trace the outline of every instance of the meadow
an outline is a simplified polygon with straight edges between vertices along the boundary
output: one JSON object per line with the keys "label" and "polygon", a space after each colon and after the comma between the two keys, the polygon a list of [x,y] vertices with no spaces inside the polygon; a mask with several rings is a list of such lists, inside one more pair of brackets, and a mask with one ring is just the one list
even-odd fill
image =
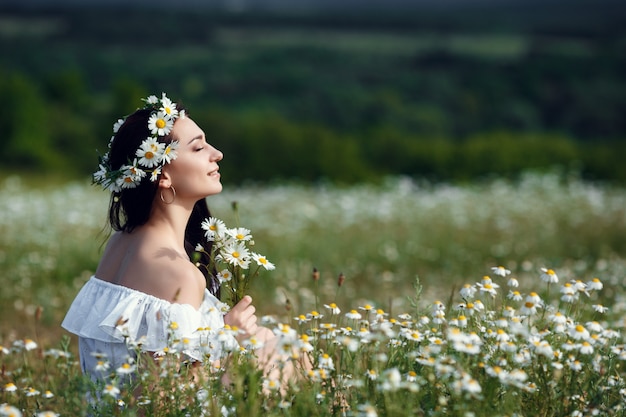
{"label": "meadow", "polygon": [[219,383],[220,369],[195,385],[188,383],[164,364],[157,382],[149,371],[142,375],[144,385],[177,386],[167,402],[151,391],[134,398],[133,389],[120,385],[95,388],[82,378],[76,357],[76,342],[58,327],[70,302],[94,270],[108,233],[104,226],[108,196],[86,182],[47,184],[15,176],[6,178],[0,185],[0,381],[0,415],[76,415],[85,411],[84,392],[104,388],[99,415],[133,415],[142,408],[150,415],[258,415],[483,415],[614,415],[621,412],[626,387],[622,366],[626,358],[621,331],[624,325],[626,262],[626,189],[583,181],[577,176],[555,172],[547,174],[527,173],[515,181],[495,179],[459,185],[422,182],[400,177],[389,178],[378,185],[332,186],[276,185],[231,188],[208,200],[213,214],[231,226],[237,223],[252,230],[256,249],[277,266],[275,271],[266,271],[252,281],[250,292],[264,321],[284,338],[285,361],[308,355],[315,366],[297,386],[282,385],[251,371],[251,346],[230,356],[233,390],[224,390]]}

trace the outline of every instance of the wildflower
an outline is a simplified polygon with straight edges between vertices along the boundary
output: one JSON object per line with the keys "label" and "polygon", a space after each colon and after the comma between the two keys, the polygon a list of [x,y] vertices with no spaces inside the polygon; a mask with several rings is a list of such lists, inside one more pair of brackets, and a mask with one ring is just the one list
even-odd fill
{"label": "wildflower", "polygon": [[264,345],[264,343],[255,337],[253,336],[248,339],[244,340],[242,344],[245,348],[253,350],[261,349]]}
{"label": "wildflower", "polygon": [[223,283],[231,281],[232,277],[232,273],[227,269],[224,269],[218,273],[216,277],[220,283]]}
{"label": "wildflower", "polygon": [[498,294],[497,293],[496,289],[499,288],[499,285],[494,283],[493,282],[488,276],[484,276],[481,283],[476,284],[480,292],[483,292],[489,294],[494,297]]}
{"label": "wildflower", "polygon": [[604,329],[601,324],[596,321],[591,321],[586,323],[586,328],[592,332],[601,333]]}
{"label": "wildflower", "polygon": [[161,163],[162,155],[165,148],[165,144],[157,141],[156,137],[150,137],[145,140],[142,143],[135,153],[138,159],[139,157],[138,163],[143,166],[147,168],[153,168],[157,166]]}
{"label": "wildflower", "polygon": [[107,384],[103,390],[103,394],[106,395],[108,395],[115,398],[116,396],[120,394],[120,390],[116,386],[111,384]]}
{"label": "wildflower", "polygon": [[319,356],[319,367],[323,369],[333,370],[334,366],[332,358],[326,353],[323,354]]}
{"label": "wildflower", "polygon": [[279,323],[276,328],[273,329],[274,334],[285,340],[290,340],[295,341],[298,333],[287,324],[285,324]]}
{"label": "wildflower", "polygon": [[365,304],[365,306],[359,306],[358,308],[365,311],[369,312],[374,310],[374,308],[373,306],[369,304]]}
{"label": "wildflower", "polygon": [[221,220],[214,217],[210,217],[204,220],[201,225],[202,229],[205,230],[205,236],[208,241],[213,241],[217,238],[221,238],[225,233],[227,229],[225,223]]}
{"label": "wildflower", "polygon": [[464,391],[470,394],[478,394],[483,390],[478,382],[478,381],[473,378],[468,374],[464,373],[461,380],[457,381],[456,382],[460,388],[460,390]]}
{"label": "wildflower", "polygon": [[7,404],[4,404],[0,405],[0,416],[15,417],[22,417],[22,415],[21,411],[17,408],[13,406]]}
{"label": "wildflower", "polygon": [[54,395],[50,390],[46,390],[43,395],[44,398],[49,399],[54,397]]}
{"label": "wildflower", "polygon": [[31,339],[26,339],[24,340],[24,344],[23,346],[25,350],[30,351],[36,349],[37,347],[38,346],[36,342]]}
{"label": "wildflower", "polygon": [[309,313],[308,312],[306,316],[309,320],[313,319],[317,319],[318,320],[323,318],[324,316],[318,312],[314,310]]}
{"label": "wildflower", "polygon": [[572,303],[578,299],[578,293],[575,288],[571,283],[568,282],[562,285],[560,292],[564,295],[562,295],[561,300],[565,302]]}
{"label": "wildflower", "polygon": [[26,387],[25,392],[27,397],[32,397],[40,395],[40,391],[37,390],[31,387],[27,388]]}
{"label": "wildflower", "polygon": [[94,369],[95,371],[100,372],[105,372],[109,370],[110,369],[110,365],[108,361],[98,360]]}
{"label": "wildflower", "polygon": [[372,381],[377,379],[378,378],[378,374],[375,370],[371,369],[368,369],[365,374],[368,379],[372,380]]}
{"label": "wildflower", "polygon": [[38,412],[36,415],[36,417],[58,417],[59,415],[60,414],[50,411],[41,411],[43,412]]}
{"label": "wildflower", "polygon": [[119,375],[125,375],[133,373],[135,371],[136,367],[127,362],[126,362],[116,369],[116,373]]}
{"label": "wildflower", "polygon": [[536,292],[532,292],[526,297],[526,301],[530,301],[537,305],[541,306],[543,302],[542,301],[538,294]]}
{"label": "wildflower", "polygon": [[280,387],[280,382],[278,379],[274,378],[265,378],[262,383],[262,385],[263,389],[271,391],[277,391]]}
{"label": "wildflower", "polygon": [[507,285],[510,287],[515,288],[519,287],[519,283],[517,279],[513,277],[512,277],[508,280]]}
{"label": "wildflower", "polygon": [[345,314],[346,318],[356,320],[360,320],[362,317],[360,313],[358,313],[358,311],[353,309],[349,312]]}
{"label": "wildflower", "polygon": [[148,121],[148,127],[153,135],[164,136],[168,135],[173,127],[173,120],[166,112],[160,111],[151,116]]}
{"label": "wildflower", "polygon": [[497,329],[496,334],[496,340],[499,342],[508,342],[510,339],[510,337],[508,333],[501,329]]}
{"label": "wildflower", "polygon": [[12,382],[8,382],[10,383],[5,384],[4,389],[5,392],[13,392],[17,391],[17,386]]}
{"label": "wildflower", "polygon": [[502,266],[498,266],[496,267],[492,267],[491,269],[495,275],[505,277],[511,273],[511,271],[507,269]]}
{"label": "wildflower", "polygon": [[306,323],[310,321],[310,318],[309,318],[303,314],[301,314],[296,317],[294,317],[294,318],[298,324],[302,324]]}
{"label": "wildflower", "polygon": [[300,336],[298,343],[298,347],[300,351],[306,352],[310,352],[314,350],[314,349],[313,345],[309,342],[309,336],[305,334],[304,334]]}
{"label": "wildflower", "polygon": [[587,282],[586,286],[588,290],[602,290],[603,288],[603,284],[600,280],[599,278],[593,278],[593,279]]}
{"label": "wildflower", "polygon": [[242,243],[234,243],[226,246],[223,250],[223,256],[225,261],[235,266],[239,266],[243,269],[247,269],[249,264],[249,260],[248,259],[250,255],[249,251],[246,246]]}
{"label": "wildflower", "polygon": [[333,315],[336,315],[340,314],[341,311],[335,302],[328,304],[324,304],[324,307],[330,310]]}
{"label": "wildflower", "polygon": [[292,403],[286,400],[281,400],[278,404],[278,408],[283,409],[287,409],[291,407]]}
{"label": "wildflower", "polygon": [[[161,106],[160,111],[166,114],[170,117],[175,118],[173,117],[178,117],[179,113],[177,109],[176,108],[176,104],[172,102],[169,98],[168,99],[164,93],[161,100]],[[185,115],[181,115],[182,118]]]}
{"label": "wildflower", "polygon": [[423,338],[423,336],[416,330],[412,332],[404,332],[400,334],[405,337],[407,339],[416,342],[420,342]]}
{"label": "wildflower", "polygon": [[582,354],[592,354],[594,350],[593,346],[587,341],[584,341],[581,345],[579,351]]}
{"label": "wildflower", "polygon": [[242,242],[249,241],[252,239],[252,235],[250,234],[250,230],[247,229],[242,227],[238,227],[240,228],[226,229],[226,234],[230,236],[236,240]]}
{"label": "wildflower", "polygon": [[520,312],[524,315],[534,315],[537,311],[537,305],[531,301],[526,301],[522,307],[520,308]]}
{"label": "wildflower", "polygon": [[509,290],[507,297],[508,298],[514,301],[521,301],[523,298],[519,291],[515,291]]}
{"label": "wildflower", "polygon": [[579,324],[580,325],[573,326],[570,328],[569,335],[575,340],[585,340],[589,338],[589,333],[587,329],[583,326]]}
{"label": "wildflower", "polygon": [[539,341],[534,344],[536,354],[538,355],[542,355],[549,359],[551,359],[554,355],[554,353],[551,345],[546,341]]}
{"label": "wildflower", "polygon": [[384,312],[385,311],[381,309],[377,309],[375,312],[375,320],[381,320],[385,318],[388,314]]}
{"label": "wildflower", "polygon": [[582,370],[582,364],[580,361],[576,360],[570,360],[568,364],[569,364],[570,369],[574,371],[578,371]]}
{"label": "wildflower", "polygon": [[554,270],[551,269],[541,268],[541,278],[544,282],[551,283],[558,283],[558,277]]}
{"label": "wildflower", "polygon": [[592,306],[595,311],[602,314],[608,312],[609,308],[604,306],[601,304],[596,304]]}
{"label": "wildflower", "polygon": [[469,284],[465,284],[463,288],[460,290],[460,294],[463,299],[469,299],[473,298],[477,290],[474,286]]}
{"label": "wildflower", "polygon": [[275,269],[275,265],[269,261],[267,259],[265,256],[258,254],[253,252],[251,255],[253,260],[260,266],[263,266],[265,270],[273,270]]}

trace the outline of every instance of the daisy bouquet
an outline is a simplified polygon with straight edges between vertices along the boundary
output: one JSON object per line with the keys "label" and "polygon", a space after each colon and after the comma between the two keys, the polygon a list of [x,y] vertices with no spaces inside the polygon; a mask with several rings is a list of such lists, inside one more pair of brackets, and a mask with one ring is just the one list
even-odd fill
{"label": "daisy bouquet", "polygon": [[[215,274],[222,288],[222,300],[232,307],[243,298],[252,278],[258,275],[261,269],[272,270],[276,268],[266,257],[251,250],[254,243],[250,230],[242,227],[228,228],[223,221],[214,217],[209,217],[203,221],[201,226],[208,241],[213,243],[209,254],[210,262],[206,267]],[[195,251],[206,252],[199,244]]]}

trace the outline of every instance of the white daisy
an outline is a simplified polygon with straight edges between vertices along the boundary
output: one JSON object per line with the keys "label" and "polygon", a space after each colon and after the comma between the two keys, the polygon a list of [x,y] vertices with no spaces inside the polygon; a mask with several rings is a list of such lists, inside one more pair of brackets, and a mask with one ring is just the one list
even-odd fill
{"label": "white daisy", "polygon": [[244,244],[240,243],[234,243],[236,244],[231,244],[224,248],[222,253],[225,261],[233,265],[238,266],[244,269],[248,269],[250,255],[249,251]]}
{"label": "white daisy", "polygon": [[139,159],[138,163],[143,166],[148,168],[152,168],[158,166],[161,162],[165,148],[165,144],[158,142],[156,138],[150,137],[143,141],[139,148],[136,152],[136,155]]}
{"label": "white daisy", "polygon": [[252,258],[259,266],[263,266],[266,270],[273,270],[275,269],[275,265],[273,263],[269,262],[265,256],[253,252],[251,255]]}
{"label": "white daisy", "polygon": [[173,127],[173,120],[166,112],[160,111],[151,115],[148,121],[148,127],[153,135],[164,136],[168,135]]}
{"label": "white daisy", "polygon": [[111,384],[107,384],[103,390],[103,394],[111,396],[115,398],[116,396],[120,394],[120,389],[115,386]]}
{"label": "white daisy", "polygon": [[176,108],[176,104],[172,102],[169,98],[168,99],[164,93],[162,96],[161,102],[161,106],[160,111],[168,115],[172,118],[174,118],[178,117],[178,111]]}
{"label": "white daisy", "polygon": [[544,282],[551,283],[558,283],[558,277],[554,270],[545,268],[541,268],[541,278]]}
{"label": "white daisy", "polygon": [[216,237],[220,237],[223,236],[227,229],[225,223],[221,220],[214,217],[210,217],[204,220],[201,225],[201,228],[206,231],[205,236],[209,241],[214,241]]}
{"label": "white daisy", "polygon": [[118,132],[120,127],[121,127],[125,120],[120,118],[114,123],[113,128],[113,133],[117,133]]}
{"label": "white daisy", "polygon": [[497,275],[504,277],[505,277],[511,273],[511,271],[507,269],[502,266],[498,266],[496,267],[492,267],[491,269],[494,274]]}
{"label": "white daisy", "polygon": [[169,163],[177,158],[177,151],[179,143],[178,141],[171,141],[165,148],[162,155],[162,161],[165,165],[165,163]]}

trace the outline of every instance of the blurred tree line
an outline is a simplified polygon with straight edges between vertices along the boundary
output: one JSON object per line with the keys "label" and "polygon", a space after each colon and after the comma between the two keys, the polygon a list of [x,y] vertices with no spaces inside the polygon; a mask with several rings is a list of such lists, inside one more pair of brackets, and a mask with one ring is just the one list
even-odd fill
{"label": "blurred tree line", "polygon": [[533,14],[522,14],[523,21],[492,15],[499,25],[485,27],[484,14],[451,16],[446,19],[420,14],[361,15],[295,16],[186,12],[133,10],[70,9],[41,12],[14,10],[4,14],[0,27],[0,96],[4,104],[0,116],[4,144],[0,148],[1,170],[82,176],[95,170],[98,148],[104,153],[114,120],[133,111],[141,97],[162,92],[185,104],[214,145],[224,151],[223,178],[228,182],[292,180],[307,181],[326,180],[344,183],[374,181],[388,175],[405,175],[446,181],[470,180],[489,175],[514,176],[527,169],[548,170],[556,166],[576,171],[588,178],[626,183],[626,166],[621,160],[626,153],[626,33],[616,12],[588,14],[586,8],[555,21],[528,21]]}

